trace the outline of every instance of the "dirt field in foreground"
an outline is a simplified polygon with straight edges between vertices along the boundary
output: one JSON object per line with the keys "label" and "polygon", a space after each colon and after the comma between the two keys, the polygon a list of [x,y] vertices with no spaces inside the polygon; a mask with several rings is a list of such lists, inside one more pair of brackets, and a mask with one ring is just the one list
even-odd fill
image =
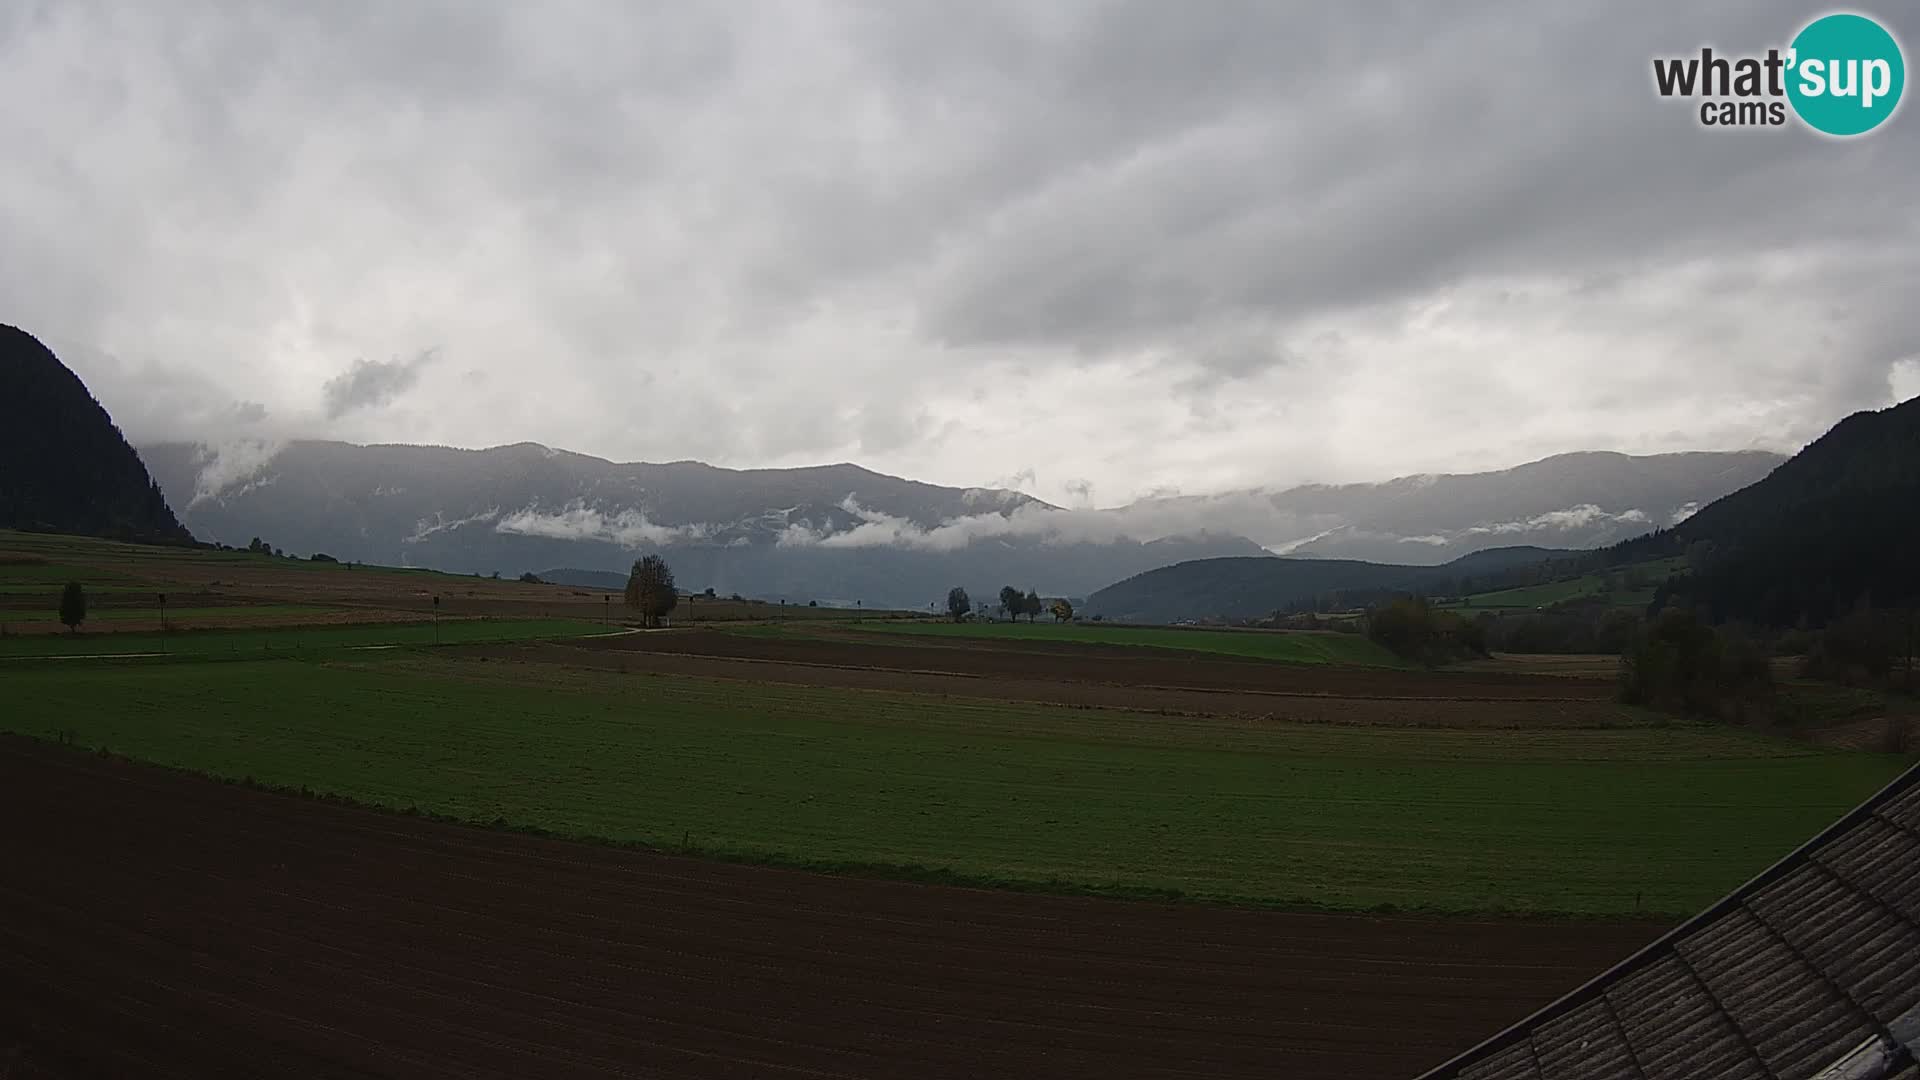
{"label": "dirt field in foreground", "polygon": [[0,740],[0,856],[11,871],[0,879],[0,1068],[13,1078],[74,1075],[502,1077],[639,1075],[685,1077],[1407,1077],[1503,1026],[1650,940],[1661,927],[1319,916],[1038,896],[847,879],[622,851],[426,822],[271,794],[11,738]]}
{"label": "dirt field in foreground", "polygon": [[832,637],[756,637],[713,630],[600,639],[579,646],[619,653],[660,653],[916,672],[933,672],[997,679],[1028,679],[1141,687],[1175,687],[1350,698],[1563,701],[1611,701],[1616,685],[1612,680],[1492,672],[1416,671],[1294,664],[1143,647],[1132,648],[1055,643],[902,643],[849,630]]}

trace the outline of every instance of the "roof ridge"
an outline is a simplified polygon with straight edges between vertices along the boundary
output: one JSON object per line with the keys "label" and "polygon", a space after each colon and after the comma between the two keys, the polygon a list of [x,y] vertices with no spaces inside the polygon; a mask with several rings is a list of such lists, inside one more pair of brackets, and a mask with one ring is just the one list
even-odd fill
{"label": "roof ridge", "polygon": [[[1773,933],[1773,929],[1746,901],[1812,860],[1811,856],[1869,819],[1886,822],[1911,836],[1920,837],[1920,831],[1878,813],[1880,808],[1913,790],[1920,791],[1920,762],[1916,762],[1872,795],[1792,851],[1702,911],[1613,966],[1513,1025],[1420,1075],[1415,1080],[1457,1080],[1464,1069],[1525,1040],[1531,1044],[1533,1031],[1596,1001],[1605,999],[1608,988],[1670,955],[1679,956],[1678,944],[1737,910],[1745,912]],[[1789,945],[1792,954],[1823,980],[1827,977]],[[1842,998],[1857,1010],[1860,1004],[1844,994]],[[1876,1020],[1874,1030],[1885,1030]],[[1735,1031],[1746,1039],[1736,1022]],[[1763,1070],[1773,1073],[1763,1060]]]}

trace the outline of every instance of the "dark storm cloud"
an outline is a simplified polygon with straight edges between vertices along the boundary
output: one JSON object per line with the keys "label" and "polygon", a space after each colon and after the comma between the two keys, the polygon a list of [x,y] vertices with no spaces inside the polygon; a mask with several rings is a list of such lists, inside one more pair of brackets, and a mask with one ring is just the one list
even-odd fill
{"label": "dark storm cloud", "polygon": [[[1919,116],[1909,103],[1883,132],[1844,143],[1798,131],[1705,132],[1687,104],[1654,96],[1651,57],[1778,46],[1816,10],[1781,0],[1593,5],[1379,2],[1295,7],[1255,1],[695,5],[660,3],[144,3],[72,0],[0,10],[0,95],[32,106],[0,111],[1,318],[111,354],[94,389],[139,437],[179,434],[180,421],[275,434],[478,445],[532,439],[617,457],[783,465],[852,457],[890,472],[967,485],[1047,462],[1034,494],[1064,501],[1147,492],[1499,465],[1570,448],[1791,447],[1853,408],[1882,404],[1920,356]],[[440,344],[451,365],[355,362]],[[1913,61],[1920,24],[1884,9]]]}
{"label": "dark storm cloud", "polygon": [[329,419],[336,419],[356,410],[374,408],[388,404],[418,382],[421,369],[433,359],[431,351],[421,353],[411,359],[377,362],[359,359],[345,372],[327,381],[322,388],[325,412]]}

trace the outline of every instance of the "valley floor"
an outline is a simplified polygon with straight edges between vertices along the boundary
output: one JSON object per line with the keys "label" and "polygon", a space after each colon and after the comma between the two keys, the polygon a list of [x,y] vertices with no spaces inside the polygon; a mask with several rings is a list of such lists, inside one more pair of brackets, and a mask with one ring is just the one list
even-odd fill
{"label": "valley floor", "polygon": [[19,826],[0,833],[0,858],[19,871],[0,881],[0,1062],[12,1078],[94,1075],[487,1077],[645,1075],[698,1078],[779,1075],[827,1077],[1406,1077],[1449,1056],[1651,940],[1663,924],[1476,921],[1296,914],[1071,898],[860,880],[597,847],[451,825],[260,791],[8,737],[0,740],[0,811]]}
{"label": "valley floor", "polygon": [[[213,553],[125,553],[79,541],[15,554],[0,570],[0,611],[36,612],[48,584],[82,572],[104,603],[86,634],[11,634],[0,646],[0,806],[12,824],[0,841],[0,1075],[598,1075],[623,1069],[678,1076],[1408,1076],[1516,1020],[1772,863],[1893,776],[1906,758],[1665,718],[1613,702],[1613,671],[1591,657],[1434,672],[1331,660],[1366,643],[1335,635],[1032,626],[996,630],[823,615],[737,623],[752,608],[703,607],[730,627],[623,633],[597,593]],[[159,588],[211,628],[161,637],[142,621]]]}

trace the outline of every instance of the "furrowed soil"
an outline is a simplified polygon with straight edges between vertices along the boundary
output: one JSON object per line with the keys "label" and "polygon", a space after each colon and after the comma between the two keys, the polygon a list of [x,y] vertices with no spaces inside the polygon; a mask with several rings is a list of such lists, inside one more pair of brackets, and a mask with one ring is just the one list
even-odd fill
{"label": "furrowed soil", "polygon": [[675,633],[599,639],[582,645],[621,654],[641,653],[768,661],[918,673],[938,673],[985,678],[1090,683],[1135,687],[1171,687],[1352,698],[1556,701],[1611,701],[1617,684],[1610,679],[1543,676],[1502,672],[1421,671],[1294,664],[1155,649],[1062,642],[955,640],[950,644],[905,644],[856,632],[762,635],[709,629]]}
{"label": "furrowed soil", "polygon": [[1661,924],[1497,921],[1314,915],[1020,894],[809,875],[468,828],[247,788],[12,737],[0,738],[0,854],[10,872],[0,879],[0,1070],[11,1076],[761,1077],[1406,1077],[1439,1062],[1568,990],[1657,935]]}
{"label": "furrowed soil", "polygon": [[[1389,678],[1377,691],[1402,691],[1388,696],[1335,695],[1321,676],[1341,674],[1334,669],[1306,668],[1251,680],[1286,689],[1240,690],[1203,685],[1215,681],[1205,672],[1139,670],[1123,662],[1110,661],[1083,666],[1074,680],[988,674],[976,657],[954,664],[962,650],[906,650],[940,655],[912,656],[881,646],[837,658],[890,662],[858,664],[825,659],[805,661],[724,655],[735,647],[725,634],[647,635],[649,641],[635,647],[614,646],[641,638],[584,639],[578,645],[547,643],[474,646],[461,653],[527,663],[642,675],[681,675],[814,687],[901,692],[973,699],[1132,710],[1191,716],[1233,716],[1302,723],[1377,725],[1416,728],[1546,729],[1638,726],[1651,722],[1645,714],[1574,691],[1573,696],[1553,696],[1558,686],[1494,687],[1492,696],[1418,698],[1404,693],[1413,684]],[[1091,680],[1089,674],[1117,679],[1165,677],[1189,679],[1202,685],[1156,686]],[[916,667],[919,662],[977,669],[970,674]],[[1487,687],[1458,681],[1455,692],[1488,693]],[[755,643],[740,651],[779,653]],[[718,645],[714,655],[693,651],[707,644]]]}

